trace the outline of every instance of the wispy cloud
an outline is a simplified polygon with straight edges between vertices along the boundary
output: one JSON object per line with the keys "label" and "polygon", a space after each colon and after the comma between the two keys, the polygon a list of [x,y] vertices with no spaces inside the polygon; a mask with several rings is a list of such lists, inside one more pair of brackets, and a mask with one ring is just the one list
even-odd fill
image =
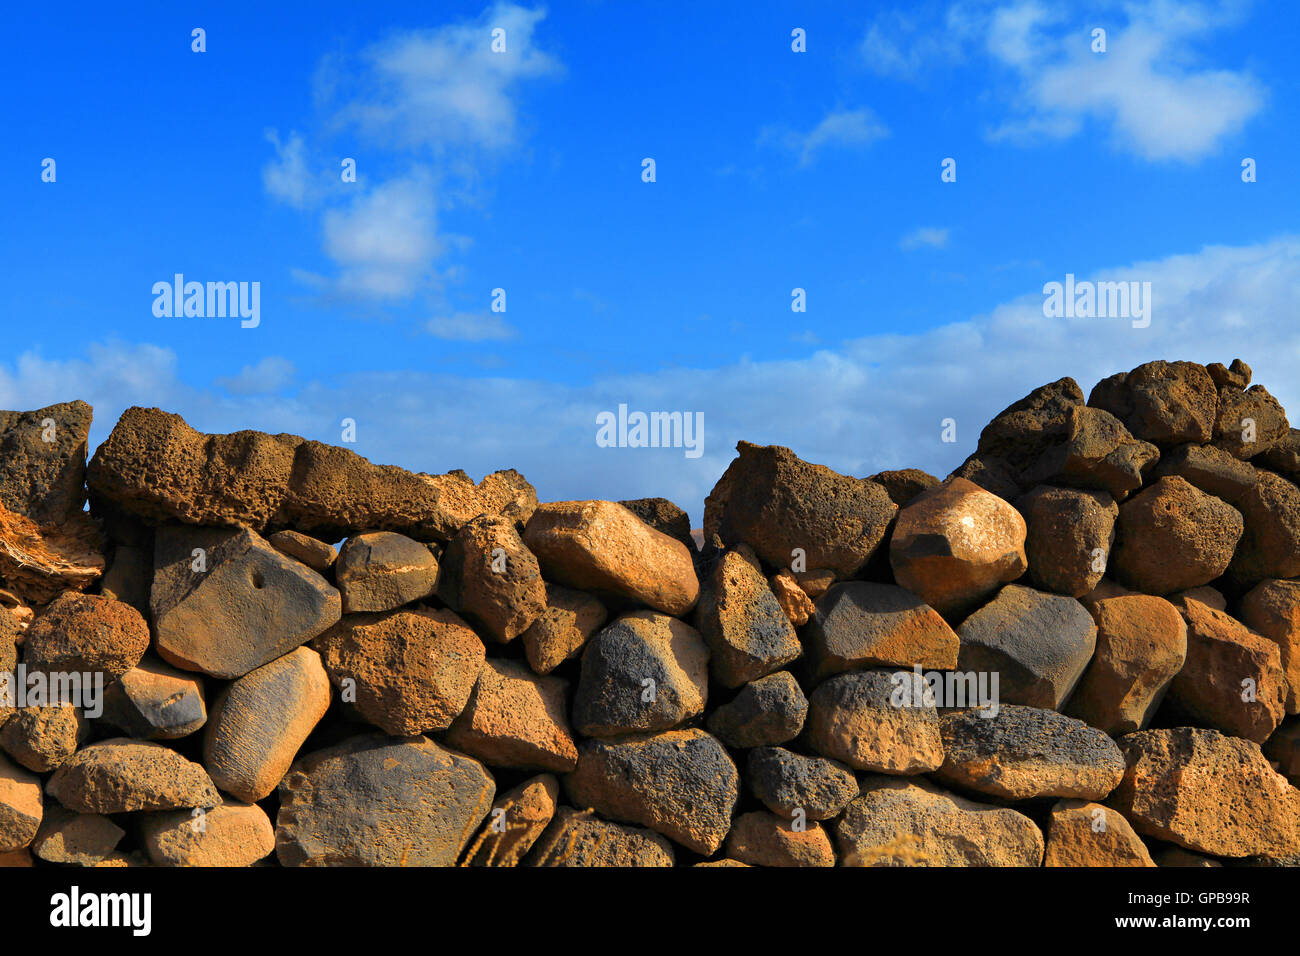
{"label": "wispy cloud", "polygon": [[805,167],[812,164],[817,154],[829,147],[855,146],[863,147],[890,135],[889,130],[868,107],[851,110],[830,111],[812,130],[801,132],[786,127],[768,126],[760,132],[759,143],[774,141],[799,157],[799,166]]}
{"label": "wispy cloud", "polygon": [[516,334],[514,328],[506,323],[499,314],[490,312],[478,313],[459,312],[452,315],[434,318],[427,322],[426,331],[434,337],[445,340],[474,342],[479,341],[502,341],[510,339]]}
{"label": "wispy cloud", "polygon": [[904,235],[900,240],[899,245],[902,250],[909,251],[924,248],[938,249],[947,245],[950,235],[949,228],[929,227],[919,227]]}
{"label": "wispy cloud", "polygon": [[295,373],[295,366],[290,360],[279,356],[268,356],[251,365],[244,365],[239,373],[234,376],[217,378],[214,384],[233,394],[240,395],[260,395],[278,391],[291,384]]}

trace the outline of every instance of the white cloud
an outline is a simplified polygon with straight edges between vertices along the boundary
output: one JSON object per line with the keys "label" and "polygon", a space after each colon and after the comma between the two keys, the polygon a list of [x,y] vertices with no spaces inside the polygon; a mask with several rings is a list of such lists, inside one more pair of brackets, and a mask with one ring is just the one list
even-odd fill
{"label": "white cloud", "polygon": [[[704,497],[730,461],[737,439],[788,445],[803,457],[861,477],[885,468],[922,467],[942,477],[973,450],[980,430],[992,416],[1039,385],[1069,374],[1087,391],[1102,377],[1156,358],[1224,362],[1239,356],[1254,367],[1255,377],[1300,418],[1300,327],[1294,323],[1295,290],[1300,284],[1300,235],[1243,247],[1218,246],[1078,277],[1151,281],[1155,303],[1151,327],[1135,330],[1128,319],[1045,319],[1041,283],[1063,278],[1044,274],[1028,282],[1025,295],[969,320],[914,334],[875,335],[795,359],[603,376],[581,384],[439,375],[416,371],[332,374],[278,397],[231,394],[182,385],[173,353],[151,346],[91,345],[84,358],[53,362],[30,352],[0,363],[0,407],[27,408],[82,397],[96,406],[94,441],[101,441],[125,405],[142,404],[178,412],[199,429],[285,431],[338,443],[341,417],[357,419],[359,452],[374,460],[432,472],[462,467],[473,475],[516,466],[537,486],[543,499],[667,496],[690,510],[698,525]],[[634,409],[704,412],[704,455],[691,461],[678,449],[614,449],[595,446],[595,415],[623,403]],[[958,443],[940,441],[941,420],[956,418]]]}
{"label": "white cloud", "polygon": [[437,317],[428,321],[425,329],[436,338],[452,341],[503,341],[514,337],[516,331],[503,320],[499,314],[491,313],[473,313],[459,312],[448,316]]}
{"label": "white cloud", "polygon": [[277,132],[271,129],[266,135],[276,151],[276,158],[265,165],[262,172],[264,188],[273,197],[296,208],[305,209],[312,199],[312,177],[308,170],[305,152],[305,142],[300,134],[292,132],[287,142],[282,143]]}
{"label": "white cloud", "polygon": [[890,135],[889,130],[868,107],[852,110],[831,111],[812,129],[805,133],[781,127],[766,127],[760,132],[759,143],[771,140],[779,141],[785,148],[798,155],[800,166],[809,166],[818,152],[830,146],[865,146]]}
{"label": "white cloud", "polygon": [[918,227],[902,237],[899,244],[901,249],[908,251],[923,248],[931,248],[936,249],[946,247],[951,232],[948,228],[930,227]]}
{"label": "white cloud", "polygon": [[244,365],[236,376],[217,378],[213,383],[229,392],[238,395],[252,395],[265,394],[281,390],[292,382],[296,368],[290,360],[277,356],[266,356],[253,365]]}

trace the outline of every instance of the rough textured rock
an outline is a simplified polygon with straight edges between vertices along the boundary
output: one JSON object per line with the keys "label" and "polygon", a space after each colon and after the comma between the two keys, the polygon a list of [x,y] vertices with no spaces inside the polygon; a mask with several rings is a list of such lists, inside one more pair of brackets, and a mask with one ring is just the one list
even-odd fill
{"label": "rough textured rock", "polygon": [[1187,624],[1187,656],[1184,665],[1170,685],[1169,696],[1201,723],[1245,739],[1261,743],[1274,731],[1285,715],[1286,678],[1282,668],[1278,645],[1254,633],[1226,614],[1193,600],[1187,600],[1182,612]]}
{"label": "rough textured rock", "polygon": [[798,583],[793,574],[784,569],[768,579],[768,583],[786,617],[795,628],[800,627],[807,623],[815,610],[813,601]]}
{"label": "rough textured rock", "polygon": [[1300,430],[1293,427],[1279,441],[1259,455],[1252,463],[1280,474],[1293,481],[1300,480]]}
{"label": "rough textured rock", "polygon": [[1185,444],[1164,455],[1153,473],[1153,477],[1177,476],[1204,492],[1233,504],[1257,482],[1257,471],[1252,465],[1213,445]]}
{"label": "rough textured rock", "polygon": [[203,761],[216,786],[250,804],[271,794],[287,773],[300,747],[328,709],[330,698],[329,681],[317,651],[301,646],[280,659],[258,668],[230,684],[218,697],[204,739]]}
{"label": "rough textured rock", "polygon": [[1286,713],[1293,714],[1300,712],[1300,581],[1265,580],[1256,586],[1241,599],[1239,617],[1247,627],[1277,644],[1279,648],[1281,663],[1287,679]]}
{"label": "rough textured rock", "polygon": [[1300,720],[1287,720],[1270,736],[1263,746],[1263,751],[1267,758],[1277,764],[1277,770],[1281,773],[1294,785],[1300,784]]}
{"label": "rough textured rock", "polygon": [[836,816],[859,791],[857,780],[851,770],[843,764],[825,758],[805,756],[783,748],[763,746],[750,750],[744,777],[754,795],[773,813],[786,820],[792,820],[800,809],[808,820],[825,820]]}
{"label": "rough textured rock", "polygon": [[815,613],[804,633],[815,679],[819,680],[837,673],[866,667],[919,665],[924,669],[950,670],[956,666],[959,644],[957,635],[938,613],[905,588],[879,583],[855,581],[836,585],[817,600]]}
{"label": "rough textured rock", "polygon": [[769,675],[744,686],[731,701],[714,709],[707,719],[707,728],[731,747],[744,748],[778,744],[793,740],[802,730],[807,713],[808,702],[797,681],[789,672],[783,671]]}
{"label": "rough textured rock", "polygon": [[112,550],[112,560],[99,583],[99,592],[102,596],[127,603],[143,615],[149,613],[149,599],[153,569],[153,547],[151,539],[148,545],[139,547],[116,543]]}
{"label": "rough textured rock", "polygon": [[1273,578],[1282,579],[1300,577],[1300,488],[1286,479],[1265,471],[1259,471],[1257,483],[1237,502],[1244,521],[1244,531],[1229,569],[1229,574],[1243,590],[1263,580]]}
{"label": "rough textured rock", "polygon": [[834,572],[828,569],[813,569],[813,570],[793,572],[795,578],[808,597],[815,601],[823,595],[835,582]]}
{"label": "rough textured rock", "polygon": [[1165,730],[1146,730],[1125,736],[1118,741],[1127,763],[1125,777],[1108,802],[1125,816],[1137,832],[1212,856],[1240,858],[1256,854],[1283,856],[1300,851],[1300,793],[1270,767],[1257,744],[1225,736],[1214,730],[1187,727]]}
{"label": "rough textured rock", "polygon": [[10,511],[28,518],[40,525],[61,524],[81,512],[86,499],[84,486],[88,435],[92,420],[92,407],[83,401],[72,401],[26,412],[0,411],[0,503]]}
{"label": "rough textured rock", "polygon": [[702,855],[710,855],[720,847],[731,825],[731,812],[739,796],[739,774],[722,744],[703,730],[693,729],[606,741],[590,740],[580,745],[577,769],[565,778],[565,787],[574,803],[618,821],[644,825]]}
{"label": "rough textured rock", "polygon": [[338,557],[338,552],[332,545],[313,537],[291,530],[286,529],[269,535],[267,540],[276,550],[324,575],[333,567]]}
{"label": "rough textured rock", "polygon": [[496,788],[492,777],[478,761],[446,749],[422,736],[398,740],[380,735],[363,735],[300,758],[280,786],[280,808],[276,823],[276,854],[285,866],[454,866],[474,831],[491,807]]}
{"label": "rough textured rock", "polygon": [[1038,388],[997,415],[981,432],[976,454],[986,470],[1001,472],[1000,482],[1010,485],[1009,493],[1013,498],[1017,490],[1018,476],[1038,461],[1044,452],[1066,440],[1069,433],[1072,410],[1085,404],[1083,394],[1076,381],[1067,377]]}
{"label": "rough textured rock", "polygon": [[1248,459],[1268,450],[1289,435],[1289,424],[1285,412],[1278,401],[1259,384],[1246,389],[1229,386],[1218,389],[1218,410],[1214,431],[1214,443],[1239,459]]}
{"label": "rough textured rock", "polygon": [[124,830],[107,817],[99,814],[77,814],[52,803],[46,807],[39,831],[32,844],[34,854],[45,862],[86,866],[95,864],[110,856],[126,834]]}
{"label": "rough textured rock", "polygon": [[708,694],[708,648],[698,633],[685,622],[651,611],[635,611],[617,618],[588,642],[582,657],[580,675],[573,702],[573,725],[584,736],[604,737],[629,733],[665,730],[703,712]]}
{"label": "rough textured rock", "polygon": [[1126,766],[1118,748],[1104,732],[1053,711],[1015,705],[1003,705],[992,719],[971,710],[947,713],[939,717],[945,758],[935,777],[948,785],[1011,801],[1042,797],[1065,797],[1093,800],[1104,799],[1120,782]]}
{"label": "rough textured rock", "polygon": [[740,814],[726,838],[726,851],[729,857],[753,866],[774,867],[834,867],[835,855],[829,836],[820,824],[813,822],[796,831],[791,821],[763,811]]}
{"label": "rough textured rock", "polygon": [[1172,680],[1183,666],[1187,652],[1187,628],[1176,608],[1165,599],[1144,595],[1127,595],[1093,601],[1088,607],[1097,625],[1096,651],[1070,699],[1065,712],[1111,735],[1123,735],[1143,728],[1149,723]]}
{"label": "rough textured rock", "polygon": [[1014,810],[977,803],[947,792],[924,780],[868,776],[861,780],[862,793],[850,802],[834,826],[841,866],[997,866],[1038,867],[1043,860],[1044,837],[1032,820]]}
{"label": "rough textured rock", "polygon": [[512,520],[504,517],[483,515],[471,520],[454,537],[443,555],[439,594],[448,605],[480,625],[490,636],[503,643],[514,639],[530,627],[547,606],[547,595],[537,559],[525,546]]}
{"label": "rough textured rock", "polygon": [[910,468],[906,469],[882,471],[866,479],[882,486],[893,502],[901,508],[923,492],[940,484],[940,479],[919,469]]}
{"label": "rough textured rock", "polygon": [[443,736],[447,745],[477,758],[494,767],[508,767],[566,772],[576,767],[577,751],[565,714],[568,682],[556,677],[538,677],[520,662],[487,658],[465,708]]}
{"label": "rough textured rock", "polygon": [[396,736],[446,729],[466,705],[485,659],[485,647],[475,632],[451,610],[418,607],[381,614],[349,615],[314,642],[333,685],[353,692],[356,708],[367,721]]}
{"label": "rough textured rock", "polygon": [[837,675],[819,685],[810,696],[807,732],[809,745],[818,753],[858,769],[887,773],[914,774],[932,771],[943,763],[943,747],[935,708],[922,701],[907,707],[894,706],[893,698],[897,684],[893,672],[885,670],[868,670]]}
{"label": "rough textured rock", "polygon": [[1076,405],[1067,414],[1065,440],[1047,449],[1022,475],[1021,485],[1046,483],[1099,490],[1120,501],[1143,484],[1143,474],[1158,460],[1159,452],[1155,445],[1133,437],[1117,418],[1104,410]]}
{"label": "rough textured rock", "polygon": [[693,553],[696,549],[691,533],[691,527],[689,515],[673,502],[665,498],[653,497],[618,502],[655,530],[683,543]]}
{"label": "rough textured rock", "polygon": [[253,532],[170,526],[158,529],[155,541],[155,571],[150,598],[157,651],[167,662],[185,670],[199,671],[225,679],[237,678],[307,642],[339,620],[341,609],[340,593],[310,568],[281,554]]}
{"label": "rough textured rock", "polygon": [[559,782],[553,775],[544,774],[525,781],[505,794],[497,798],[479,834],[467,850],[464,866],[511,867],[518,865],[541,836],[554,817],[559,797]]}
{"label": "rough textured rock", "polygon": [[219,804],[221,799],[211,779],[202,766],[159,744],[112,737],[86,746],[64,762],[47,782],[45,791],[67,809],[82,813],[118,813],[142,810],[165,810],[185,808],[209,808]]}
{"label": "rough textured rock", "polygon": [[207,720],[202,678],[173,668],[159,660],[146,655],[137,666],[128,671],[104,690],[104,718],[133,738],[153,740],[174,739],[186,736],[200,729]]}
{"label": "rough textured rock", "polygon": [[1218,397],[1214,382],[1203,366],[1189,362],[1152,361],[1127,372],[1112,376],[1099,383],[1090,394],[1088,404],[1108,411],[1123,422],[1134,436],[1162,447],[1191,442],[1204,444],[1211,440],[1217,415]]}
{"label": "rough textured rock", "polygon": [[335,578],[342,600],[342,609],[344,613],[388,611],[432,595],[438,583],[440,568],[438,559],[428,546],[403,535],[391,532],[371,532],[348,538],[340,551],[335,570]]}
{"label": "rough textured rock", "polygon": [[1235,358],[1227,368],[1221,363],[1212,363],[1205,367],[1207,371],[1217,388],[1233,387],[1240,389],[1245,389],[1250,385],[1253,372],[1251,368],[1239,358]]}
{"label": "rough textured rock", "polygon": [[524,543],[536,556],[547,579],[576,588],[607,593],[672,615],[683,615],[694,607],[700,591],[690,548],[678,541],[654,530],[623,506],[607,501],[552,502],[538,507],[524,531]]}
{"label": "rough textured rock", "polygon": [[900,511],[890,543],[890,560],[897,583],[911,591],[947,618],[957,617],[974,607],[1003,583],[1019,577],[1026,569],[1025,541],[1026,527],[1023,517],[1008,503],[962,478],[954,478],[921,495]]}
{"label": "rough textured rock", "polygon": [[661,835],[650,830],[611,823],[567,807],[561,807],[526,861],[526,865],[538,867],[669,867],[675,865],[672,845]]}
{"label": "rough textured rock", "polygon": [[997,598],[966,619],[958,629],[961,645],[958,660],[958,671],[999,673],[999,692],[1002,702],[1059,710],[1076,686],[1095,650],[1096,628],[1091,616],[1077,600],[1010,584],[999,592]]}
{"label": "rough textured rock", "polygon": [[270,855],[276,847],[275,830],[265,811],[257,805],[228,801],[196,816],[187,811],[146,814],[140,824],[142,843],[150,861],[157,866],[246,867]]}
{"label": "rough textured rock", "polygon": [[139,612],[125,603],[100,596],[68,592],[51,602],[26,631],[24,637],[24,662],[28,669],[49,672],[88,672],[102,674],[105,682],[112,681],[136,665],[149,647],[149,629]]}
{"label": "rough textured rock", "polygon": [[1215,868],[1224,866],[1221,862],[1177,847],[1168,847],[1154,854],[1155,864],[1160,867]]}
{"label": "rough textured rock", "polygon": [[1178,476],[1162,478],[1121,506],[1118,521],[1118,539],[1110,568],[1122,583],[1136,590],[1161,595],[1207,584],[1224,573],[1242,536],[1242,514],[1221,499],[1205,494]]}
{"label": "rough textured rock", "polygon": [[1156,867],[1146,847],[1121,814],[1100,804],[1082,800],[1066,799],[1059,801],[1052,807],[1047,834],[1044,865],[1050,867]]}
{"label": "rough textured rock", "polygon": [[37,835],[43,816],[44,801],[42,795],[40,778],[0,756],[0,854],[27,847]]}
{"label": "rough textured rock", "polygon": [[1092,591],[1103,576],[1113,543],[1115,522],[1119,512],[1113,498],[1107,492],[1040,486],[1018,498],[1015,505],[1025,519],[1027,530],[1025,545],[1030,581],[1040,589],[1073,597],[1080,597]]}
{"label": "rough textured rock", "polygon": [[785,447],[756,445],[743,441],[737,444],[737,455],[705,501],[704,536],[717,533],[726,545],[748,544],[763,561],[776,568],[793,566],[798,548],[806,568],[829,568],[841,579],[857,575],[884,540],[888,525],[899,509],[882,486],[874,482],[842,475],[828,468],[803,461]]}
{"label": "rough textured rock", "polygon": [[723,554],[708,577],[695,612],[695,625],[710,648],[710,671],[716,681],[726,687],[734,688],[779,670],[802,654],[802,648],[793,626],[767,582],[756,556],[747,546],[742,545]]}
{"label": "rough textured rock", "polygon": [[89,734],[89,726],[80,709],[69,704],[54,706],[32,706],[17,708],[13,716],[0,726],[0,746],[16,762],[35,773],[46,773],[55,769],[70,757]]}
{"label": "rough textured rock", "polygon": [[529,664],[537,674],[548,674],[566,660],[576,655],[590,638],[607,621],[608,613],[601,601],[582,592],[547,582],[545,586],[546,606],[535,621],[521,636]]}

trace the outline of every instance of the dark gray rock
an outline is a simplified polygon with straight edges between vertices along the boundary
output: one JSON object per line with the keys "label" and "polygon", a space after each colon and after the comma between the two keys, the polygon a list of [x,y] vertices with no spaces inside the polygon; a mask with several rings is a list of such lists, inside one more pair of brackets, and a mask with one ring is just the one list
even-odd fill
{"label": "dark gray rock", "polygon": [[825,820],[836,816],[859,792],[858,783],[852,771],[846,765],[825,758],[805,756],[780,747],[758,747],[749,752],[745,778],[754,795],[776,815],[788,819],[801,808],[809,820]]}
{"label": "dark gray rock", "polygon": [[744,686],[731,701],[716,708],[709,716],[707,724],[709,730],[733,748],[745,748],[783,743],[794,739],[801,731],[807,714],[808,702],[797,681],[789,672],[784,671],[769,675]]}

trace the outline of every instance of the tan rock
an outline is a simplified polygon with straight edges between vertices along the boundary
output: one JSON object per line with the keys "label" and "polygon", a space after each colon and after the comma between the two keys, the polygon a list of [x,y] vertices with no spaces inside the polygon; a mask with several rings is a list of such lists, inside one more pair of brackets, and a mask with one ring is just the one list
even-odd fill
{"label": "tan rock", "polygon": [[795,829],[793,822],[765,811],[744,813],[736,819],[726,841],[726,851],[729,856],[753,866],[776,867],[834,867],[835,855],[829,836],[819,823],[810,821],[800,829]]}
{"label": "tan rock", "polygon": [[1263,744],[1263,752],[1268,759],[1276,764],[1276,769],[1281,773],[1294,785],[1300,785],[1300,720],[1287,719]]}
{"label": "tan rock", "polygon": [[609,593],[645,605],[667,614],[684,615],[694,607],[700,591],[690,550],[680,542],[656,531],[623,506],[607,501],[576,501],[541,504],[530,519],[524,533],[524,543],[536,556],[547,578],[578,589]]}
{"label": "tan rock", "polygon": [[1059,801],[1052,807],[1047,835],[1044,867],[1156,867],[1146,847],[1121,814],[1100,804],[1077,800],[1068,799]]}
{"label": "tan rock", "polygon": [[247,867],[270,855],[275,850],[275,832],[269,817],[258,805],[225,800],[221,805],[205,811],[180,811],[145,814],[140,823],[142,843],[151,863],[160,866],[219,867]]}
{"label": "tan rock", "polygon": [[910,590],[945,617],[954,618],[966,613],[1005,582],[1012,581],[1025,572],[1027,561],[1024,547],[1027,530],[1023,517],[1007,502],[963,478],[953,478],[919,496],[899,512],[890,543],[890,560],[898,584]]}
{"label": "tan rock", "polygon": [[115,679],[136,665],[149,647],[149,629],[139,612],[125,603],[100,596],[69,592],[50,602],[24,634],[24,662],[29,670],[48,672],[89,672],[102,674],[105,682]]}
{"label": "tan rock", "polygon": [[486,660],[466,707],[447,730],[444,739],[448,745],[494,766],[567,772],[576,766],[577,751],[566,715],[566,694],[568,682],[559,678],[537,676],[520,662],[493,658]]}
{"label": "tan rock", "polygon": [[104,716],[111,723],[137,739],[176,739],[194,733],[208,720],[202,680],[197,674],[183,672],[147,655],[139,664],[105,689]]}
{"label": "tan rock", "polygon": [[530,627],[546,607],[546,591],[537,559],[524,545],[511,519],[501,516],[481,515],[468,522],[451,541],[443,555],[438,594],[450,607],[481,625],[490,636],[503,643],[513,640]]}
{"label": "tan rock", "polygon": [[42,821],[44,804],[40,778],[0,756],[0,854],[28,847],[36,836]]}
{"label": "tan rock", "polygon": [[1219,861],[1176,847],[1168,847],[1155,854],[1154,859],[1157,866],[1162,867],[1207,868],[1214,868],[1224,866]]}
{"label": "tan rock", "polygon": [[867,670],[837,675],[820,684],[810,696],[806,729],[809,745],[819,754],[843,762],[856,769],[899,774],[918,774],[936,770],[943,762],[944,754],[937,715],[933,705],[919,699],[914,706],[894,706],[893,699],[898,684],[892,671]]}
{"label": "tan rock", "polygon": [[78,814],[64,809],[55,803],[47,807],[38,833],[32,844],[32,851],[42,860],[53,863],[87,866],[98,863],[111,855],[125,835],[125,831],[107,817],[99,814]]}
{"label": "tan rock", "polygon": [[548,826],[554,816],[559,796],[559,782],[553,775],[545,774],[526,781],[497,799],[476,839],[466,851],[466,861],[463,866],[512,867],[519,864]]}
{"label": "tan rock", "polygon": [[695,613],[695,625],[710,648],[710,670],[714,679],[725,687],[734,688],[779,670],[802,654],[802,649],[792,624],[765,579],[757,558],[748,546],[740,545],[722,555],[709,574]]}
{"label": "tan rock", "polygon": [[794,572],[795,579],[811,600],[817,601],[836,581],[835,571],[823,568],[806,571],[798,571]]}
{"label": "tan rock", "polygon": [[661,835],[650,830],[616,824],[591,816],[589,811],[580,812],[568,807],[561,807],[526,861],[526,865],[536,867],[669,867],[675,865],[672,845]]}
{"label": "tan rock", "polygon": [[184,808],[205,808],[218,805],[221,799],[209,776],[202,766],[159,744],[119,738],[91,743],[66,760],[46,783],[46,792],[66,808],[81,813],[120,813],[141,810],[164,810]]}
{"label": "tan rock", "polygon": [[790,572],[784,569],[768,579],[768,583],[782,610],[792,625],[796,627],[804,626],[814,611],[813,602]]}
{"label": "tan rock", "polygon": [[905,588],[875,582],[853,581],[834,586],[817,601],[815,614],[804,633],[816,679],[863,667],[884,666],[911,667],[917,664],[924,669],[950,670],[956,667],[959,647],[959,637],[938,613]]}
{"label": "tan rock", "polygon": [[1241,599],[1240,618],[1247,627],[1278,645],[1282,666],[1287,678],[1286,713],[1293,714],[1300,712],[1300,581],[1266,580],[1256,586]]}
{"label": "tan rock", "polygon": [[430,596],[437,585],[440,569],[438,558],[428,546],[403,535],[390,532],[371,532],[349,538],[341,549],[335,570],[335,577],[342,599],[343,613],[387,611]]}
{"label": "tan rock", "polygon": [[313,537],[291,530],[282,530],[268,536],[267,541],[280,552],[304,564],[321,574],[326,574],[333,566],[338,557],[338,552],[332,545]]}
{"label": "tan rock", "polygon": [[69,704],[45,707],[31,706],[18,708],[12,717],[0,727],[0,745],[11,758],[26,768],[37,773],[46,773],[55,769],[65,761],[89,735],[89,726],[80,709]]}
{"label": "tan rock", "polygon": [[607,621],[608,613],[603,604],[595,598],[582,592],[546,582],[546,606],[537,619],[522,635],[526,655],[531,667],[537,674],[548,674],[564,661],[577,655],[587,641]]}

